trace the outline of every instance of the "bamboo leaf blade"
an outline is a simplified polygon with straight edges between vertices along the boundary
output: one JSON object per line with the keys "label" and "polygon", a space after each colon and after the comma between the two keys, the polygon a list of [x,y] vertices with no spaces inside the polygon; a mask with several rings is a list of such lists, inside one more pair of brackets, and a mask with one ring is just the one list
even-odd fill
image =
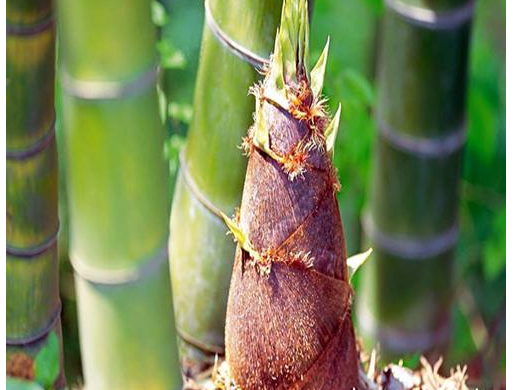
{"label": "bamboo leaf blade", "polygon": [[60,351],[59,342],[55,332],[51,332],[47,338],[45,346],[39,351],[34,362],[35,380],[46,388],[51,388],[59,375],[60,367]]}
{"label": "bamboo leaf blade", "polygon": [[319,97],[322,92],[324,83],[324,79],[328,54],[330,41],[330,37],[328,37],[326,44],[321,55],[316,63],[310,73],[311,88],[314,96]]}

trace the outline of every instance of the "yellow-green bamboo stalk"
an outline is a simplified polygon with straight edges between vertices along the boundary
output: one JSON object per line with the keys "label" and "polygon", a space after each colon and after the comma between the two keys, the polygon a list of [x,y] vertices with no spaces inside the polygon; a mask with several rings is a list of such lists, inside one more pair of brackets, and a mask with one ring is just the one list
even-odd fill
{"label": "yellow-green bamboo stalk", "polygon": [[474,3],[467,0],[444,0],[428,3],[412,0],[387,0],[383,24],[378,79],[378,132],[371,198],[370,213],[364,217],[364,227],[375,251],[374,258],[364,268],[359,309],[359,321],[363,334],[380,344],[384,356],[428,351],[445,347],[450,335],[450,309],[453,298],[453,276],[454,250],[458,234],[457,225],[458,189],[461,153],[465,135],[465,102],[470,24]]}
{"label": "yellow-green bamboo stalk", "polygon": [[[169,246],[171,275],[178,332],[182,340],[181,347],[183,363],[187,365],[210,360],[212,355],[224,353],[224,323],[231,271],[235,245],[226,235],[227,229],[216,213],[218,209],[230,214],[240,202],[245,170],[245,158],[237,148],[251,123],[254,101],[248,94],[248,88],[256,79],[256,72],[252,65],[243,59],[242,51],[248,51],[256,57],[268,58],[273,46],[274,35],[278,25],[282,0],[254,1],[250,0],[236,1],[209,0],[205,4],[206,14],[194,101],[194,113],[182,159],[176,186],[170,221],[171,236]],[[261,62],[253,61],[257,67]]]}
{"label": "yellow-green bamboo stalk", "polygon": [[[54,134],[54,85],[55,33],[52,11],[52,2],[48,0],[7,1],[7,38],[6,42],[7,88],[6,126],[7,130],[6,191],[7,224],[6,231],[7,258],[6,263],[6,318],[7,362],[23,353],[33,360],[44,345],[50,332],[54,331],[60,337],[60,310],[58,274],[57,237],[59,226],[57,208],[57,158]],[[65,387],[62,365],[54,386],[58,388]]]}
{"label": "yellow-green bamboo stalk", "polygon": [[65,135],[70,236],[70,257],[75,270],[81,351],[85,384],[88,389],[179,389],[182,381],[178,361],[166,247],[168,236],[167,222],[170,199],[167,166],[163,153],[165,134],[159,115],[156,84],[155,28],[151,22],[151,1],[62,0],[59,4],[61,79],[63,87],[63,123]]}

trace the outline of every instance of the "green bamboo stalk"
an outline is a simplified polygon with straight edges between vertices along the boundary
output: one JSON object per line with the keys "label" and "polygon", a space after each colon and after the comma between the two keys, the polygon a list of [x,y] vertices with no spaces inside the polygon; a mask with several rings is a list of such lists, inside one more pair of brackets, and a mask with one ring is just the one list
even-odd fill
{"label": "green bamboo stalk", "polygon": [[364,268],[363,288],[359,296],[359,321],[363,334],[380,343],[384,356],[441,350],[446,346],[450,335],[450,310],[453,299],[454,252],[457,236],[458,189],[462,148],[464,139],[465,99],[471,10],[469,2],[462,0],[444,0],[434,3],[431,8],[419,1],[389,0],[386,4],[379,61],[378,86],[379,99],[377,113],[378,133],[369,212],[364,218],[364,227],[375,249],[374,258]]}
{"label": "green bamboo stalk", "polygon": [[[54,86],[55,32],[52,14],[52,2],[48,0],[7,1],[7,38],[6,42],[7,70],[7,95],[6,126],[7,130],[6,191],[7,224],[6,239],[7,250],[6,271],[6,311],[7,363],[17,354],[23,353],[33,360],[45,344],[49,334],[53,331],[61,338],[57,245],[56,239],[59,226],[57,207],[57,158],[54,134]],[[54,384],[58,389],[65,386],[61,352],[61,363],[58,377]]]}
{"label": "green bamboo stalk", "polygon": [[155,71],[155,28],[151,21],[150,2],[146,0],[107,2],[101,0],[89,1],[64,1],[59,2],[60,53],[63,90],[63,123],[65,131],[70,237],[70,257],[75,269],[82,362],[86,386],[91,389],[173,389],[181,386],[166,249],[168,235],[167,220],[170,199],[167,166],[163,156],[164,130],[159,117]]}
{"label": "green bamboo stalk", "polygon": [[[170,266],[178,332],[181,337],[181,350],[184,365],[211,360],[211,354],[224,353],[224,322],[235,244],[226,236],[227,228],[214,212],[217,208],[231,215],[240,202],[246,163],[241,151],[236,148],[251,123],[254,101],[246,92],[256,79],[256,70],[221,44],[205,23],[194,100],[194,114],[183,155],[181,170],[177,180],[170,222],[171,235],[169,244]],[[220,29],[233,40],[262,57],[268,58],[272,49],[282,2],[278,0],[255,1],[249,0],[228,2],[220,0],[211,0],[206,3]]]}

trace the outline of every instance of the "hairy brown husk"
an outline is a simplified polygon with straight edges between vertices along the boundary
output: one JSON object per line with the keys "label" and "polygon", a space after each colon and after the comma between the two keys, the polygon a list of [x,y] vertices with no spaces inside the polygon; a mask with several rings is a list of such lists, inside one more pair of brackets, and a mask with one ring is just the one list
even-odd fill
{"label": "hairy brown husk", "polygon": [[[350,312],[351,288],[348,282],[344,237],[336,196],[338,182],[329,154],[320,141],[327,118],[307,116],[300,120],[298,112],[309,112],[315,103],[309,89],[296,89],[298,106],[287,111],[265,100],[263,106],[272,151],[281,156],[289,156],[302,149],[305,154],[300,175],[289,175],[289,169],[256,147],[248,147],[249,158],[238,224],[269,269],[263,272],[263,264],[258,264],[241,246],[237,248],[230,289],[226,323],[226,353],[232,378],[243,389],[352,389],[358,385],[358,359]],[[304,74],[298,77],[304,81]]]}
{"label": "hairy brown husk", "polygon": [[31,357],[24,353],[19,352],[11,355],[8,359],[6,363],[6,375],[8,376],[15,377],[28,380],[34,380],[34,363]]}

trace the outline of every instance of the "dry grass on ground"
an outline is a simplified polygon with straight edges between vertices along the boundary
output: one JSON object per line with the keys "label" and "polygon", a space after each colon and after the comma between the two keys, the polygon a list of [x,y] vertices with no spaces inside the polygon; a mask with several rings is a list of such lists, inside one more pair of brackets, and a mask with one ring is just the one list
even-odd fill
{"label": "dry grass on ground", "polygon": [[[402,362],[384,367],[378,367],[376,354],[373,350],[372,356],[363,356],[360,373],[361,386],[360,390],[470,390],[466,383],[468,377],[466,372],[467,368],[458,366],[447,374],[442,373],[442,358],[433,365],[423,357],[420,362],[420,368],[414,371],[404,367]],[[229,366],[225,361],[217,361],[213,367],[199,374],[194,378],[187,378],[184,390],[242,390],[230,379]]]}

